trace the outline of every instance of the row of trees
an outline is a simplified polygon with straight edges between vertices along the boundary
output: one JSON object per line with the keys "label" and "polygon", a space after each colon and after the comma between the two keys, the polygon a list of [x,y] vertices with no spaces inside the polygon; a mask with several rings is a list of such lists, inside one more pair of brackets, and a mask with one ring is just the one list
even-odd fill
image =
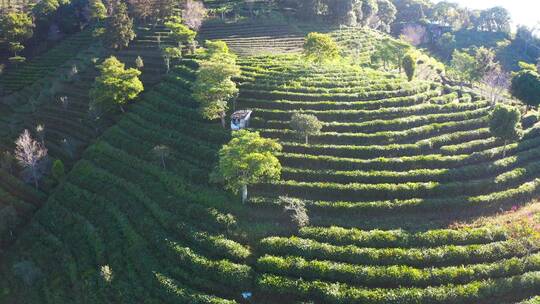
{"label": "row of trees", "polygon": [[[400,73],[404,71],[409,81],[412,81],[416,74],[418,59],[417,52],[413,52],[412,46],[405,42],[388,38],[384,38],[380,42],[375,52],[372,57],[372,63],[377,64],[381,64],[386,71],[391,67],[398,67]],[[307,35],[303,48],[303,52],[306,59],[319,64],[340,59],[340,48],[330,35],[313,32]]]}
{"label": "row of trees", "polygon": [[504,8],[498,6],[483,10],[470,10],[456,3],[448,1],[442,1],[435,3],[429,0],[393,0],[397,9],[397,13],[395,23],[393,30],[398,34],[401,30],[403,24],[408,24],[422,22],[427,23],[431,23],[450,27],[454,30],[465,29],[471,29],[480,31],[503,32],[510,32],[510,13]]}
{"label": "row of trees", "polygon": [[397,12],[396,8],[390,0],[302,0],[298,2],[298,13],[301,18],[311,20],[317,17],[323,17],[337,24],[349,25],[350,26],[356,25],[369,26],[385,31],[389,31],[391,25],[394,21]]}

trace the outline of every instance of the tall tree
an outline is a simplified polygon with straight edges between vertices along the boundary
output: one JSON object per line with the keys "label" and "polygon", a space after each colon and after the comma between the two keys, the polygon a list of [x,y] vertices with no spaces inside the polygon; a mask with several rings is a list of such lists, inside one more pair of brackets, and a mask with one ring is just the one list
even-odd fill
{"label": "tall tree", "polygon": [[540,104],[540,75],[534,70],[522,64],[522,70],[515,74],[512,79],[511,84],[510,91],[513,96],[518,99],[524,103],[529,107],[531,106],[536,107]]}
{"label": "tall tree", "polygon": [[409,81],[413,81],[415,74],[417,65],[417,61],[416,57],[413,53],[409,53],[404,56],[403,61],[403,67],[406,75]]}
{"label": "tall tree", "polygon": [[228,102],[237,96],[239,90],[232,78],[240,75],[240,70],[233,55],[225,53],[218,53],[213,55],[210,59],[202,63],[198,71],[197,78],[193,87],[193,98],[201,104],[201,112],[204,117],[211,120],[221,118],[222,127],[226,129],[226,123],[225,119],[226,113],[229,107]]}
{"label": "tall tree", "polygon": [[476,25],[478,30],[484,31],[499,32],[509,33],[511,28],[511,24],[510,23],[511,19],[510,14],[504,7],[497,6],[492,8],[481,11],[479,16],[476,20],[477,24]]}
{"label": "tall tree", "polygon": [[377,2],[378,8],[378,12],[377,17],[378,15],[379,24],[376,28],[382,31],[386,32],[390,32],[392,23],[394,22],[396,18],[397,10],[394,4],[389,0],[378,0]]}
{"label": "tall tree", "polygon": [[505,72],[499,64],[497,67],[487,72],[482,79],[481,82],[486,89],[487,95],[489,96],[491,104],[494,105],[500,100],[503,95],[510,87],[510,77],[509,73]]}
{"label": "tall tree", "polygon": [[171,61],[182,57],[182,53],[180,48],[174,47],[167,47],[162,49],[162,54],[166,68],[166,73],[168,74],[170,70]]}
{"label": "tall tree", "polygon": [[93,104],[93,106],[98,106],[102,109],[107,110],[111,109],[113,105],[118,105],[123,112],[123,105],[129,101],[134,99],[145,89],[142,83],[138,78],[141,73],[139,70],[131,68],[125,70],[125,65],[116,58],[117,57],[112,56],[99,65],[100,75],[96,77],[94,85],[90,92],[90,96]]}
{"label": "tall tree", "polygon": [[456,51],[454,51],[450,67],[450,73],[451,77],[458,81],[462,83],[471,83],[479,79],[476,67],[476,59],[472,56],[465,52]]}
{"label": "tall tree", "polygon": [[91,20],[95,21],[99,21],[104,20],[107,16],[107,10],[105,6],[101,0],[90,0],[89,3],[90,16]]}
{"label": "tall tree", "polygon": [[15,157],[21,166],[28,170],[31,176],[31,179],[34,183],[36,189],[39,187],[38,183],[41,175],[40,172],[40,166],[47,155],[47,149],[40,143],[32,138],[28,130],[24,130],[24,131],[16,141]]}
{"label": "tall tree", "polygon": [[202,24],[208,13],[202,1],[187,0],[182,11],[182,18],[187,26],[196,31],[198,31]]}
{"label": "tall tree", "polygon": [[304,54],[308,60],[311,60],[315,62],[320,63],[334,60],[339,58],[339,48],[335,41],[327,34],[316,33],[312,32],[314,33],[309,33],[304,44]]}
{"label": "tall tree", "polygon": [[36,19],[39,25],[44,26],[47,24],[57,11],[60,6],[59,0],[42,0],[37,2],[35,6],[32,8],[32,12]]}
{"label": "tall tree", "polygon": [[418,46],[420,45],[425,41],[426,37],[426,30],[425,26],[419,25],[415,25],[411,24],[404,27],[400,36],[401,39],[409,43],[414,46]]}
{"label": "tall tree", "polygon": [[392,31],[395,33],[401,33],[401,26],[406,24],[415,23],[422,20],[426,18],[426,13],[431,5],[432,5],[430,1],[422,0],[393,0],[393,3],[396,7],[397,11],[396,18]]}
{"label": "tall tree", "polygon": [[494,51],[490,49],[484,47],[480,47],[475,50],[476,70],[479,79],[483,78],[487,74],[491,71],[497,68],[498,63],[496,61],[496,55]]}
{"label": "tall tree", "polygon": [[361,7],[361,13],[357,13],[357,17],[358,23],[359,23],[364,26],[368,26],[371,22],[373,18],[377,15],[378,11],[378,4],[376,0],[363,0],[360,7]]}
{"label": "tall tree", "polygon": [[506,147],[509,141],[519,140],[523,135],[521,127],[521,115],[520,111],[516,108],[508,105],[502,104],[498,104],[494,109],[490,116],[489,128],[492,135],[504,141],[503,156],[504,158],[506,155]]}
{"label": "tall tree", "polygon": [[153,9],[153,5],[154,1],[152,0],[128,0],[128,2],[130,10],[135,18],[140,21],[145,22],[146,22],[149,17],[152,17],[155,12]]}
{"label": "tall tree", "polygon": [[326,3],[330,17],[336,24],[342,24],[351,26],[356,25],[359,19],[361,20],[362,16],[357,15],[362,13],[362,0],[328,0],[324,3]]}
{"label": "tall tree", "polygon": [[176,16],[170,18],[166,23],[165,21],[165,26],[169,29],[170,33],[169,36],[177,42],[179,49],[182,45],[186,46],[190,45],[194,40],[197,34],[196,32],[192,30],[187,26],[183,24],[181,18]]}
{"label": "tall tree", "polygon": [[104,39],[106,45],[114,49],[119,49],[127,47],[131,41],[136,37],[135,33],[133,29],[133,20],[129,17],[126,4],[117,0],[116,1],[114,12],[110,18],[107,23]]}
{"label": "tall tree", "polygon": [[305,144],[307,145],[309,142],[309,136],[318,134],[322,130],[323,124],[319,121],[315,115],[306,114],[298,113],[294,113],[291,118],[290,123],[291,128],[295,131],[301,136],[305,138]]}
{"label": "tall tree", "polygon": [[159,19],[164,20],[174,15],[175,13],[175,9],[177,5],[177,1],[175,0],[153,0],[152,9],[153,12],[152,15]]}
{"label": "tall tree", "polygon": [[235,193],[241,192],[242,196],[242,202],[247,201],[248,191],[248,186],[259,183],[276,181],[280,178],[281,172],[281,165],[275,154],[282,150],[282,146],[275,140],[271,139],[262,138],[258,132],[252,132],[245,130],[241,130],[233,133],[233,137],[229,143],[223,146],[219,153],[219,163],[210,178],[214,181],[224,183],[226,189],[233,191]]}
{"label": "tall tree", "polygon": [[[13,12],[9,12],[0,18],[0,35],[4,38],[10,43],[15,44],[22,46],[25,41],[32,37],[33,33],[33,30],[35,26],[29,14],[23,13]],[[20,47],[18,47],[17,51],[21,51]]]}

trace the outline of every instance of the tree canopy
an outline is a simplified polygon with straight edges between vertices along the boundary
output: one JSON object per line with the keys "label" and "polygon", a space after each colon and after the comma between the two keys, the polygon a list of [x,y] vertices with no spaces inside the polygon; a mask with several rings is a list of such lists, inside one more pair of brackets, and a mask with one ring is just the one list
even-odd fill
{"label": "tree canopy", "polygon": [[279,179],[281,174],[281,165],[275,153],[281,151],[282,147],[276,140],[263,138],[258,132],[252,132],[245,130],[241,130],[233,133],[231,141],[227,144],[223,146],[219,152],[219,162],[216,168],[212,174],[212,180],[223,182],[226,189],[233,191],[235,193],[242,191],[244,201],[247,197],[247,187],[252,184],[275,181]]}
{"label": "tree canopy", "polygon": [[404,56],[403,61],[403,67],[406,75],[409,81],[413,80],[415,75],[417,64],[417,60],[415,54],[411,53],[408,53]]}
{"label": "tree canopy", "polygon": [[451,70],[450,71],[452,77],[457,80],[461,82],[465,82],[470,83],[478,79],[479,79],[476,68],[476,58],[466,52],[455,50],[453,54],[450,66]]}
{"label": "tree canopy", "polygon": [[139,70],[133,68],[125,69],[125,65],[116,58],[113,56],[105,60],[101,65],[98,66],[101,73],[96,79],[93,87],[90,92],[90,96],[94,105],[99,106],[107,111],[115,105],[119,105],[123,111],[122,105],[126,104],[127,102],[136,98],[144,89],[142,82],[138,78],[141,73]]}
{"label": "tree canopy", "polygon": [[537,107],[540,103],[540,75],[535,71],[531,69],[527,68],[523,68],[522,70],[516,73],[513,77],[511,81],[510,91],[513,96],[529,106]]}
{"label": "tree canopy", "polygon": [[105,6],[101,0],[90,0],[89,3],[90,14],[90,18],[95,21],[99,21],[105,19],[107,16],[107,10]]}
{"label": "tree canopy", "polygon": [[110,18],[107,23],[104,39],[106,45],[114,49],[119,49],[127,47],[131,41],[135,38],[136,35],[133,29],[133,19],[129,17],[126,4],[122,2],[117,2],[114,12]]}
{"label": "tree canopy", "polygon": [[201,104],[200,110],[204,117],[211,120],[220,118],[224,128],[226,127],[225,118],[226,112],[229,108],[228,103],[232,98],[236,97],[239,91],[235,83],[232,78],[240,75],[240,69],[237,65],[235,55],[220,51],[215,53],[207,60],[201,64],[197,74],[197,78],[193,87],[193,98]]}
{"label": "tree canopy", "polygon": [[315,62],[320,63],[334,60],[339,58],[339,48],[335,41],[328,35],[319,33],[311,32],[313,33],[309,33],[304,44],[304,54],[307,59]]}
{"label": "tree canopy", "polygon": [[187,26],[183,24],[181,18],[176,16],[170,18],[166,23],[165,21],[165,25],[170,31],[170,37],[177,42],[179,48],[183,46],[181,45],[187,46],[193,42],[197,34],[196,32],[192,30]]}
{"label": "tree canopy", "polygon": [[15,12],[10,12],[0,18],[0,23],[1,35],[9,42],[22,43],[33,36],[33,30],[35,26],[30,15],[25,13]]}
{"label": "tree canopy", "polygon": [[292,129],[299,133],[303,137],[305,138],[305,143],[308,144],[309,136],[314,135],[319,133],[323,126],[321,122],[317,118],[315,115],[298,113],[294,113],[291,118],[290,124]]}
{"label": "tree canopy", "polygon": [[494,109],[490,116],[489,128],[492,135],[505,141],[505,148],[502,155],[505,155],[506,146],[508,141],[512,141],[520,139],[522,135],[521,122],[521,115],[520,111],[516,108],[508,105],[502,104],[498,104]]}

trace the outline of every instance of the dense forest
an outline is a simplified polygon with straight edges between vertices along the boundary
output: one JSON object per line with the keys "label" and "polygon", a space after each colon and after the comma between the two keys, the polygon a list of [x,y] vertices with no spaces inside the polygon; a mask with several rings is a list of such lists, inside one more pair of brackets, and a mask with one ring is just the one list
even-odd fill
{"label": "dense forest", "polygon": [[0,278],[0,303],[288,303],[523,304],[540,303],[540,40],[537,29],[519,25],[502,6],[475,11],[448,1],[401,0],[0,0]]}

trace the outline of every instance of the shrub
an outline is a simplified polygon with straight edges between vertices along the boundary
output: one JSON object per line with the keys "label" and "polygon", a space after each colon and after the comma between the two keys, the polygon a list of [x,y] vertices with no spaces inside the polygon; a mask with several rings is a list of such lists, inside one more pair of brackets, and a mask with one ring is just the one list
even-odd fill
{"label": "shrub", "polygon": [[58,182],[61,182],[64,178],[65,174],[65,170],[63,162],[60,160],[58,159],[53,162],[52,171],[52,175],[54,179]]}
{"label": "shrub", "polygon": [[282,196],[283,197],[279,197],[279,202],[278,204],[283,206],[285,214],[287,214],[296,229],[300,229],[308,225],[309,225],[309,218],[305,204],[306,203],[299,199]]}

